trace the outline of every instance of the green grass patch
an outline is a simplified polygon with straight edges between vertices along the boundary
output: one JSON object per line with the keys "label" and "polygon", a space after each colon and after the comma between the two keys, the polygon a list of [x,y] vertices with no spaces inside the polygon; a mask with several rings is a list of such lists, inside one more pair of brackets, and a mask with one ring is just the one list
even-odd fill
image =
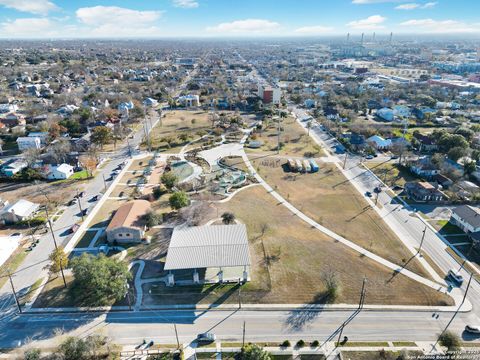
{"label": "green grass patch", "polygon": [[340,343],[337,343],[337,346],[342,347],[389,347],[389,346],[388,342],[383,341],[371,342],[352,342],[348,341],[348,342],[344,344]]}
{"label": "green grass patch", "polygon": [[87,170],[84,170],[76,172],[68,179],[75,180],[84,180],[89,178],[89,174]]}
{"label": "green grass patch", "polygon": [[95,236],[97,232],[95,231],[86,231],[83,235],[80,240],[75,246],[77,248],[87,248]]}
{"label": "green grass patch", "polygon": [[395,347],[413,347],[417,346],[415,342],[409,341],[394,341],[392,342]]}
{"label": "green grass patch", "polygon": [[13,273],[20,265],[24,260],[27,255],[27,253],[23,248],[19,247],[1,267],[0,265],[0,289],[8,280],[7,272],[9,271]]}

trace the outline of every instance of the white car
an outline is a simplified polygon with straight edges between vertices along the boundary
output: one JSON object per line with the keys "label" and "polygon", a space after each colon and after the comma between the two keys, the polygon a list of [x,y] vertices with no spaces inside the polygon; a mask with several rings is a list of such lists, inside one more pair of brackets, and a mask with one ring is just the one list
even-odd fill
{"label": "white car", "polygon": [[465,330],[467,332],[476,334],[480,334],[480,325],[466,325]]}

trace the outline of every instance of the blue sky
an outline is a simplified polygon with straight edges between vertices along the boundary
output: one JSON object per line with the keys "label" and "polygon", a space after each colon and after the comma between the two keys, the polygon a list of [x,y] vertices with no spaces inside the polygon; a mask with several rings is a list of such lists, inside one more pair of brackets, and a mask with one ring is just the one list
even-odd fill
{"label": "blue sky", "polygon": [[0,38],[6,38],[133,37],[248,37],[271,36],[327,36],[350,33],[355,34],[376,32],[378,35],[392,31],[396,33],[459,34],[480,34],[480,0],[286,0],[100,0],[0,0]]}

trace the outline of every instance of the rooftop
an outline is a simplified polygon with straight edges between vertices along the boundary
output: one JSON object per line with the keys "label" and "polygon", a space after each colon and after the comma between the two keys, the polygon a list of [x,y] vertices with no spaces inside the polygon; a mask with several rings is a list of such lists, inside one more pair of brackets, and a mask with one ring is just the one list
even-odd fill
{"label": "rooftop", "polygon": [[121,206],[116,212],[109,224],[106,230],[108,231],[117,228],[124,227],[142,228],[141,221],[142,217],[150,210],[150,203],[145,200],[133,200]]}
{"label": "rooftop", "polygon": [[176,228],[173,232],[169,247],[165,266],[164,270],[197,269],[215,267],[225,267],[246,266],[250,266],[250,258],[248,240],[246,228],[245,224],[239,224],[235,225],[219,225],[181,228]]}

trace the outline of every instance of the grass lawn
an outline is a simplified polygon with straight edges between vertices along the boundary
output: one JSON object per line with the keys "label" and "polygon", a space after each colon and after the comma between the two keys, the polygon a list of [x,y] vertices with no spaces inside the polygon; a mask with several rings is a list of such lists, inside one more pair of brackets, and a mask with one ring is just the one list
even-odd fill
{"label": "grass lawn", "polygon": [[81,171],[76,172],[68,179],[75,180],[81,180],[88,179],[89,175],[88,171],[87,170],[83,170]]}
{"label": "grass lawn", "polygon": [[[280,205],[261,187],[252,187],[239,193],[228,202],[219,205],[219,213],[230,211],[234,213],[236,218],[247,225],[252,263],[251,275],[252,281],[242,286],[241,295],[242,303],[324,303],[325,288],[322,279],[322,274],[334,271],[338,279],[341,290],[336,303],[357,303],[364,275],[368,277],[367,304],[402,304],[415,305],[452,304],[451,299],[402,275],[393,276],[391,271],[359,254],[308,226]],[[157,304],[228,303],[238,303],[238,290],[235,285],[211,285],[192,287],[180,287],[168,288],[162,285],[154,287],[150,284],[144,286],[145,301],[146,305]],[[263,224],[267,224],[263,235],[262,230]],[[154,294],[148,295],[149,289]]]}
{"label": "grass lawn", "polygon": [[[400,265],[404,264],[413,256],[374,210],[368,204],[365,200],[333,164],[321,164],[319,172],[307,174],[287,173],[281,165],[286,161],[280,162],[278,166],[265,166],[264,161],[256,160],[252,162],[263,179],[273,187],[284,197],[301,211],[322,225],[372,252]],[[416,259],[408,263],[407,268],[423,276],[429,276]]]}
{"label": "grass lawn", "polygon": [[395,163],[389,162],[391,161],[381,163],[368,161],[364,163],[370,170],[389,186],[392,187],[396,185],[399,186],[404,187],[405,183],[408,182],[417,180],[419,179],[412,174],[405,168]]}
{"label": "grass lawn", "polygon": [[15,271],[21,264],[27,255],[27,253],[20,245],[5,262],[5,263],[0,266],[0,289],[8,280],[7,272],[10,271],[14,273]]}
{"label": "grass lawn", "polygon": [[394,341],[392,342],[395,347],[412,347],[417,346],[415,342],[409,341]]}
{"label": "grass lawn", "polygon": [[33,306],[34,308],[51,307],[57,307],[62,306],[69,307],[76,306],[73,296],[70,292],[71,286],[73,280],[73,276],[66,275],[65,278],[67,283],[67,287],[65,289],[62,277],[60,276],[50,278],[46,284],[43,290],[37,298]]}
{"label": "grass lawn", "polygon": [[[397,360],[402,353],[403,352],[383,351],[342,351],[342,356],[344,360]],[[423,353],[419,351],[408,351],[408,355],[412,359],[420,358]]]}
{"label": "grass lawn", "polygon": [[88,247],[90,243],[93,239],[95,236],[97,232],[95,231],[86,231],[83,235],[79,241],[75,246],[77,248],[84,248]]}
{"label": "grass lawn", "polygon": [[[281,127],[280,142],[284,144],[280,151],[280,155],[301,156],[305,156],[305,153],[312,153],[316,156],[321,156],[321,147],[316,144],[307,134],[298,122],[292,117],[281,119]],[[277,149],[278,137],[277,139],[278,129],[277,121],[267,120],[264,123],[265,129],[260,132],[256,133],[257,137],[256,140],[264,143],[259,149],[251,149],[247,148],[247,153],[259,153],[276,151]]]}
{"label": "grass lawn", "polygon": [[[192,140],[200,137],[197,133],[211,130],[212,124],[209,118],[209,113],[206,111],[172,111],[167,113],[152,131],[151,134],[152,149],[163,151],[170,153],[176,153],[187,143]],[[178,138],[181,134],[185,134],[189,136],[188,141],[183,141]],[[166,138],[171,138],[172,140],[170,147],[164,140]]]}

